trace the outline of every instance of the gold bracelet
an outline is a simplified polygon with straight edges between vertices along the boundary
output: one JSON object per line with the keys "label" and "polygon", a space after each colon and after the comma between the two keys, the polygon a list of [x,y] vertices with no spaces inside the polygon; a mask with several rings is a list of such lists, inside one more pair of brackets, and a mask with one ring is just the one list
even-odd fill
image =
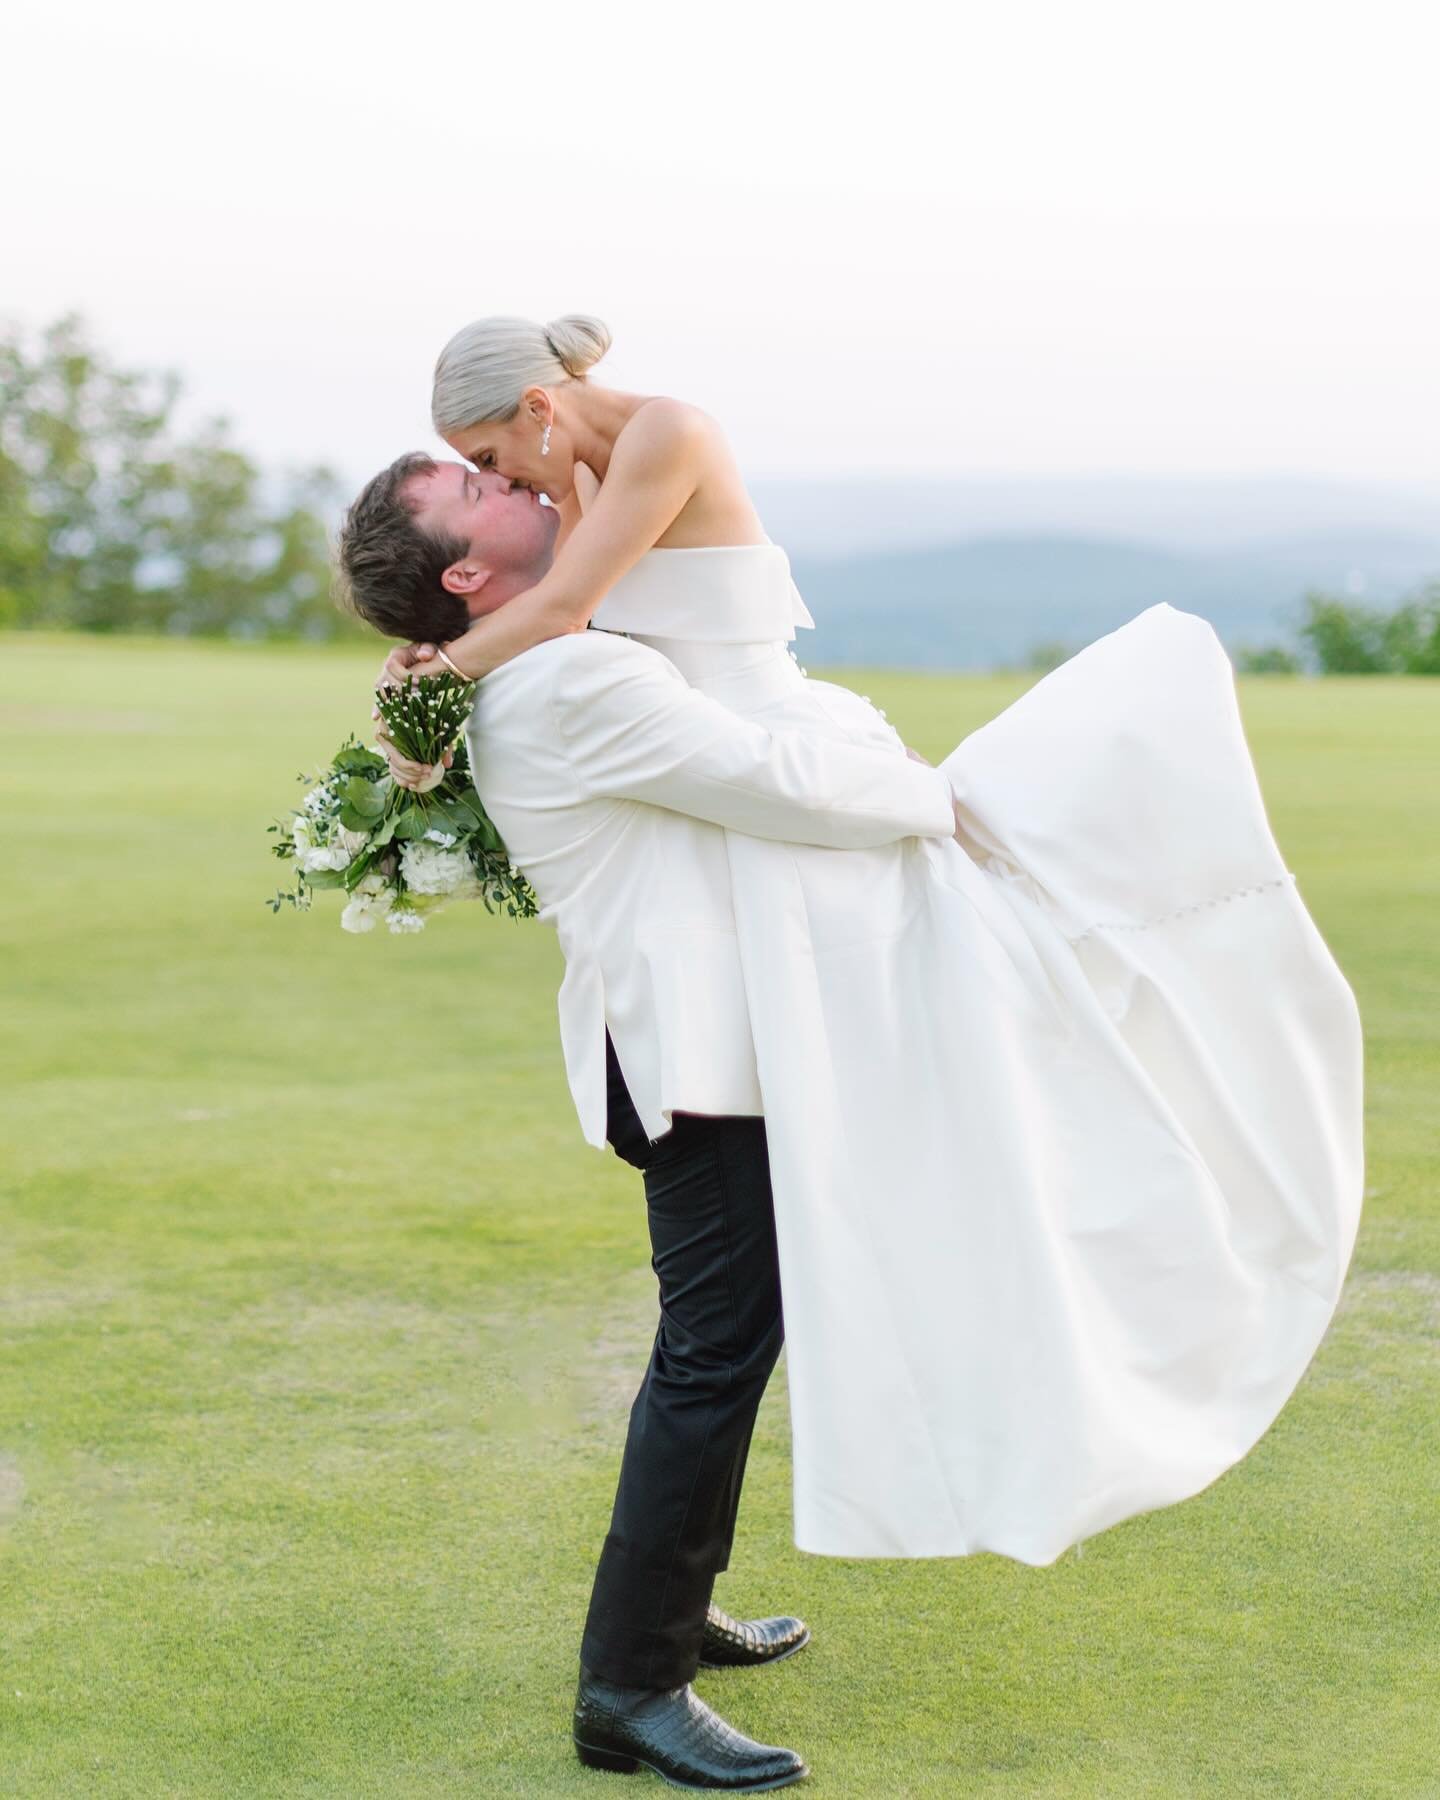
{"label": "gold bracelet", "polygon": [[475,678],[467,676],[453,661],[448,655],[443,647],[437,646],[436,656],[458,677],[463,681],[468,682]]}

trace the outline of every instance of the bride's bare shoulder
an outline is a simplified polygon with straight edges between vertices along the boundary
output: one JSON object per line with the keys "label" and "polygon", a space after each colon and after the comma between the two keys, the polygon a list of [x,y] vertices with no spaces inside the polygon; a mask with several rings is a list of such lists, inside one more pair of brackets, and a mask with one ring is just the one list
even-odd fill
{"label": "bride's bare shoulder", "polygon": [[656,396],[645,399],[626,423],[620,435],[644,442],[646,446],[662,446],[670,450],[691,444],[697,448],[725,442],[723,431],[715,419],[698,406],[667,396]]}
{"label": "bride's bare shoulder", "polygon": [[653,397],[636,409],[615,441],[610,471],[624,465],[626,476],[640,482],[662,482],[672,492],[680,482],[686,491],[673,520],[655,541],[655,548],[684,548],[727,545],[751,545],[769,541],[746,490],[734,452],[718,422],[698,406],[668,397]]}

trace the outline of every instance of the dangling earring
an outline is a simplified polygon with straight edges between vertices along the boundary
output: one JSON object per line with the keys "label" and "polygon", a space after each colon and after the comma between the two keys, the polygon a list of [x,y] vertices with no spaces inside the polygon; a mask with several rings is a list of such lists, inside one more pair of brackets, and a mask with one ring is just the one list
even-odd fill
{"label": "dangling earring", "polygon": [[548,455],[551,430],[551,424],[547,422],[543,434],[540,450],[540,454],[544,456]]}

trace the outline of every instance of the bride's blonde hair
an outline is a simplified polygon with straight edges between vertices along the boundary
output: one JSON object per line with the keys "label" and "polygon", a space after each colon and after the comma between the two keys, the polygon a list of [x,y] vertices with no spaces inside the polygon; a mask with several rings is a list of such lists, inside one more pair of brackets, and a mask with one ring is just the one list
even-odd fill
{"label": "bride's blonde hair", "polygon": [[566,315],[543,326],[519,317],[499,316],[473,321],[454,334],[436,360],[432,391],[432,422],[440,436],[480,423],[506,423],[516,415],[521,395],[530,386],[549,387],[584,378],[586,371],[603,357],[612,342],[608,326],[588,315]]}

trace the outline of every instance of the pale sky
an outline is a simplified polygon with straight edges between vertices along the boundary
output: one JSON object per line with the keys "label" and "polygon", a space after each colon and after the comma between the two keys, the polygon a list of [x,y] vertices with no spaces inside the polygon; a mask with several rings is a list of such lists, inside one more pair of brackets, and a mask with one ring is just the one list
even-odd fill
{"label": "pale sky", "polygon": [[598,312],[617,340],[596,377],[614,386],[691,398],[721,419],[750,475],[1297,475],[1440,481],[1440,113],[1434,90],[1438,28],[1427,0],[982,0],[889,0],[883,5],[623,0],[597,7],[418,0],[411,7],[248,0],[236,7],[11,0],[5,32],[0,317],[32,325],[73,307],[122,359],[179,368],[200,408],[228,413],[242,442],[268,461],[328,460],[357,480],[405,447],[431,447],[428,377],[441,342],[471,316]]}

